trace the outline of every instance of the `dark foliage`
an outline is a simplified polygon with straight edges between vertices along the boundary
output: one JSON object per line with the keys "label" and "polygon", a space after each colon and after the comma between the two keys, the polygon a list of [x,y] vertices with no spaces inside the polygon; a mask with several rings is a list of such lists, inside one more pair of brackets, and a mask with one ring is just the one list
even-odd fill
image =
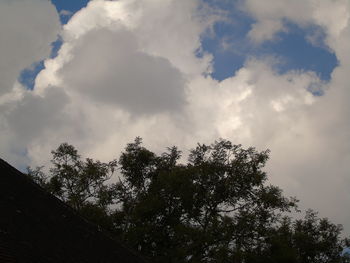
{"label": "dark foliage", "polygon": [[[107,229],[154,262],[296,262],[300,263],[323,262],[341,262],[340,252],[343,244],[340,238],[341,227],[332,223],[327,219],[319,219],[316,213],[310,210],[303,219],[294,221],[285,214],[297,208],[297,199],[283,197],[281,189],[268,183],[263,167],[268,159],[268,151],[258,152],[253,148],[244,149],[225,140],[221,140],[209,145],[199,145],[191,151],[187,164],[178,163],[182,153],[175,147],[170,148],[161,155],[157,155],[142,146],[141,138],[136,138],[134,142],[127,145],[118,162],[103,163],[89,159],[82,161],[73,146],[63,143],[53,154],[53,167],[50,171],[50,176],[45,175],[40,168],[28,171],[35,181],[82,213],[86,217]],[[118,164],[119,181],[115,183],[108,182]]]}

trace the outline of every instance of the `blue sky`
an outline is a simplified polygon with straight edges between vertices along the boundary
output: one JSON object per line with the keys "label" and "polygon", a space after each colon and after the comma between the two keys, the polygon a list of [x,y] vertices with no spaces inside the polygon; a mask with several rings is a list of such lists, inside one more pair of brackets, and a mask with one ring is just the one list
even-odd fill
{"label": "blue sky", "polygon": [[[44,61],[39,61],[33,64],[28,68],[23,70],[20,74],[19,78],[19,82],[25,85],[28,89],[33,90],[34,86],[35,79],[39,72],[44,69]],[[56,41],[54,41],[51,45],[51,51],[50,58],[52,58],[56,57],[60,48],[62,44],[62,41],[60,36],[59,36]]]}
{"label": "blue sky", "polygon": [[[202,43],[204,50],[214,54],[214,69],[213,76],[215,79],[222,80],[231,76],[234,72],[242,67],[248,56],[272,56],[281,59],[281,63],[278,64],[279,73],[283,73],[289,70],[297,70],[314,71],[319,75],[322,80],[330,80],[330,74],[337,65],[337,59],[335,55],[324,47],[313,46],[306,38],[306,31],[293,24],[288,25],[289,32],[278,33],[277,40],[266,42],[260,46],[256,46],[250,43],[246,36],[250,28],[252,21],[248,18],[243,16],[238,25],[234,25],[222,22],[218,23],[214,28],[215,36],[209,36],[204,38]],[[227,47],[223,48],[223,41]]]}
{"label": "blue sky", "polygon": [[[314,71],[322,79],[326,81],[330,80],[330,74],[337,65],[337,58],[331,51],[322,46],[314,46],[308,41],[306,37],[317,29],[313,28],[303,29],[292,23],[287,23],[286,27],[288,31],[279,33],[276,40],[266,42],[259,46],[252,44],[247,35],[252,25],[255,21],[245,13],[238,8],[237,1],[224,1],[204,0],[209,4],[226,12],[227,18],[225,21],[219,22],[215,25],[212,34],[208,34],[202,37],[202,44],[203,50],[213,55],[213,70],[212,77],[220,81],[230,77],[243,66],[248,57],[272,56],[277,58],[282,61],[277,66],[277,70],[281,73],[291,70],[295,70]],[[66,24],[74,13],[86,6],[89,0],[51,0],[60,15],[61,24]],[[43,62],[39,61],[23,71],[20,76],[19,81],[24,84],[30,89],[33,89],[35,76],[43,69]],[[61,44],[60,38],[52,44],[52,52],[51,57],[55,57]]]}
{"label": "blue sky", "polygon": [[[50,0],[55,6],[59,15],[61,24],[63,25],[67,23],[73,14],[78,11],[82,8],[86,6],[89,0]],[[40,61],[33,64],[30,68],[24,69],[20,75],[19,80],[20,82],[30,89],[33,89],[34,85],[35,78],[40,71],[44,68],[43,61]],[[54,42],[52,44],[52,48],[51,57],[55,57],[62,43],[61,39],[59,38]]]}
{"label": "blue sky", "polygon": [[[210,35],[203,38],[202,44],[204,49],[214,55],[214,69],[213,76],[215,79],[222,80],[231,76],[237,70],[242,67],[248,56],[273,56],[283,60],[278,66],[281,74],[289,70],[297,70],[314,71],[324,80],[329,80],[331,72],[337,65],[337,59],[335,55],[324,47],[312,45],[307,39],[307,35],[311,34],[318,29],[313,27],[302,29],[296,25],[291,23],[286,23],[287,32],[283,32],[279,33],[275,40],[266,42],[259,46],[252,44],[246,36],[255,21],[245,13],[236,5],[237,1],[230,2],[224,1],[206,1],[221,8],[227,12],[228,20],[226,21],[217,23],[214,28],[214,35]],[[224,42],[226,47],[222,46]]]}
{"label": "blue sky", "polygon": [[[227,21],[217,23],[214,28],[214,35],[203,36],[202,43],[203,50],[213,54],[213,72],[212,77],[218,80],[222,80],[233,75],[235,71],[241,68],[246,60],[250,56],[274,56],[280,58],[283,62],[278,65],[278,70],[283,73],[289,70],[310,70],[315,72],[324,80],[329,80],[331,72],[337,65],[337,60],[335,55],[324,47],[314,46],[305,38],[309,34],[315,29],[304,30],[294,24],[287,24],[288,32],[279,33],[277,40],[265,43],[261,46],[253,45],[246,37],[248,32],[255,21],[241,10],[238,6],[239,1],[226,1],[204,0],[209,4],[214,7],[227,11]],[[52,0],[59,13],[64,10],[74,13],[87,5],[90,0],[77,0],[73,1],[67,0]],[[66,15],[61,15],[60,17],[62,24],[66,24],[70,17]],[[224,42],[227,45],[226,50],[223,46]]]}
{"label": "blue sky", "polygon": [[72,13],[73,14],[78,11],[82,8],[86,6],[89,1],[90,0],[52,0],[52,2],[56,7],[56,8],[60,15],[61,22],[62,24],[66,24],[70,17],[70,15],[66,15],[65,16],[64,11],[68,11]]}

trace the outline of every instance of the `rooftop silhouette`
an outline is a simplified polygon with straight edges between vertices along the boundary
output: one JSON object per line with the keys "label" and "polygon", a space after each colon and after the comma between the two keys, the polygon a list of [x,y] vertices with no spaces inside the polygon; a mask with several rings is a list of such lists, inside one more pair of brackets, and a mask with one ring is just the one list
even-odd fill
{"label": "rooftop silhouette", "polygon": [[81,217],[78,213],[54,196],[48,193],[25,175],[1,159],[0,160],[0,262],[38,263],[45,262],[51,263],[58,262],[82,262],[107,263],[111,262],[120,263],[126,262],[131,263],[140,263],[145,261],[133,251],[125,246],[119,241],[113,238],[105,231]]}

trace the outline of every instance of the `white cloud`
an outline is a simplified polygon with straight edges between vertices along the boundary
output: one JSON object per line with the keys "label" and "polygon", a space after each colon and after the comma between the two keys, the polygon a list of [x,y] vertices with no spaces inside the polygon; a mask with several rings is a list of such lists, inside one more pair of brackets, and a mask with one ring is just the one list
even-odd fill
{"label": "white cloud", "polygon": [[[51,42],[55,41],[60,30],[58,15],[55,8],[49,1],[41,0],[5,0],[0,2],[0,105],[0,146],[2,157],[13,162],[18,165],[23,165],[28,163],[28,159],[25,155],[25,141],[15,135],[14,130],[9,127],[8,118],[8,114],[17,107],[17,103],[24,97],[25,91],[17,81],[19,75],[22,70],[29,67],[34,63],[48,57],[51,49]],[[27,112],[28,122],[34,121],[31,119],[37,117],[32,115],[28,116]],[[26,130],[25,127],[16,127],[22,129]]]}
{"label": "white cloud", "polygon": [[58,16],[54,6],[50,2],[43,0],[5,0],[0,2],[0,80],[0,96],[10,91],[15,83],[21,70],[31,66],[31,64],[46,58],[50,53],[51,48],[50,43],[54,41],[57,37],[60,27]]}
{"label": "white cloud", "polygon": [[[33,95],[46,101],[49,91],[53,87],[69,98],[67,104],[62,104],[66,118],[56,118],[58,114],[62,114],[62,109],[50,113],[60,129],[51,132],[50,124],[42,117],[42,130],[46,131],[37,136],[27,136],[28,140],[26,145],[33,164],[42,162],[46,154],[59,143],[67,140],[75,144],[84,151],[98,157],[97,152],[106,157],[111,157],[129,141],[139,135],[147,137],[162,148],[169,144],[181,141],[181,134],[187,134],[186,125],[190,122],[184,111],[187,101],[186,94],[188,90],[187,83],[193,75],[199,75],[208,71],[211,57],[205,53],[201,59],[195,55],[195,51],[200,48],[200,38],[213,23],[217,16],[218,11],[209,9],[198,1],[187,1],[181,3],[173,1],[91,1],[87,7],[76,13],[64,27],[62,34],[63,44],[56,58],[45,60],[45,69],[38,75]],[[18,115],[13,111],[7,115],[8,130],[14,129]],[[115,145],[115,148],[109,147],[100,148],[101,145]],[[181,48],[176,48],[175,43],[181,42]],[[160,39],[164,34],[168,37]],[[164,131],[160,139],[160,131]],[[74,126],[70,121],[75,120]]]}
{"label": "white cloud", "polygon": [[319,26],[325,30],[328,38],[327,42],[331,42],[338,37],[347,26],[350,14],[349,13],[349,2],[346,0],[324,0],[326,1],[310,0],[306,1],[300,0],[291,1],[285,0],[272,0],[268,1],[250,0],[244,1],[243,9],[251,14],[257,21],[253,26],[249,34],[249,35],[254,41],[259,42],[270,40],[279,32],[284,29],[283,25],[286,20],[297,24],[302,27],[306,27],[311,25],[315,25]]}
{"label": "white cloud", "polygon": [[63,80],[64,85],[77,92],[101,103],[109,103],[122,108],[132,113],[141,114],[156,113],[164,111],[180,110],[185,102],[184,96],[185,80],[180,71],[173,66],[168,59],[161,57],[156,57],[140,51],[137,40],[133,34],[127,31],[121,26],[114,26],[117,28],[113,31],[102,29],[94,30],[86,34],[78,40],[71,52],[73,58],[59,70],[59,74]]}
{"label": "white cloud", "polygon": [[[196,57],[196,51],[201,49],[201,36],[207,32],[219,16],[217,11],[209,9],[199,1],[155,0],[126,0],[112,1],[94,0],[72,17],[62,32],[63,44],[56,58],[45,60],[45,68],[37,77],[34,91],[6,88],[14,94],[0,99],[0,126],[2,130],[0,144],[10,162],[21,163],[41,164],[48,160],[49,152],[62,142],[67,141],[77,146],[84,155],[106,160],[116,157],[128,141],[142,135],[147,146],[157,151],[174,144],[185,150],[200,142],[209,143],[220,137],[231,139],[235,143],[242,143],[246,146],[255,146],[262,150],[270,147],[272,151],[268,169],[272,182],[281,186],[288,194],[299,196],[303,206],[317,208],[323,216],[328,216],[345,225],[350,233],[350,217],[345,208],[350,200],[348,175],[350,159],[349,106],[350,92],[348,88],[349,79],[350,47],[349,3],[345,1],[328,1],[304,0],[289,1],[271,0],[267,1],[245,0],[245,8],[257,22],[248,35],[258,43],[273,39],[280,30],[286,30],[283,21],[288,20],[297,24],[301,27],[316,26],[325,33],[325,45],[335,53],[340,63],[333,73],[328,84],[321,81],[315,72],[292,71],[282,74],[275,70],[277,62],[270,58],[251,59],[231,77],[219,82],[206,75],[211,69],[211,54],[204,54],[203,58]],[[325,92],[323,97],[315,97],[308,91],[315,87]]]}
{"label": "white cloud", "polygon": [[[276,133],[269,142],[269,146],[272,150],[272,158],[269,164],[269,168],[274,179],[290,193],[296,193],[302,201],[303,206],[313,207],[321,211],[322,215],[327,216],[339,221],[345,225],[347,232],[350,232],[350,214],[344,210],[350,199],[349,186],[350,182],[348,173],[350,153],[349,133],[350,123],[348,119],[350,108],[348,104],[350,92],[348,85],[350,78],[348,74],[350,61],[350,2],[346,0],[324,1],[264,1],[246,0],[245,9],[253,15],[257,21],[250,32],[250,37],[257,42],[271,40],[283,27],[272,29],[265,21],[278,21],[282,24],[285,19],[302,27],[315,26],[320,28],[325,34],[324,44],[335,53],[340,65],[333,71],[331,79],[325,88],[325,95],[316,99],[314,103],[307,107],[297,107],[290,112],[285,112],[281,115],[285,118],[293,118],[286,122],[284,126],[274,125]],[[313,44],[323,45],[321,42]],[[259,81],[259,85],[265,86]],[[323,40],[321,38],[312,40]],[[259,32],[254,29],[259,28]]]}

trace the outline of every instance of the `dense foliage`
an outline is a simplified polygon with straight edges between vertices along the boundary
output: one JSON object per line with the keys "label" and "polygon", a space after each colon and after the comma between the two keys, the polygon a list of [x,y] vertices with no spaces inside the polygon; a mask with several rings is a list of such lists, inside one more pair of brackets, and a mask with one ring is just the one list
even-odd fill
{"label": "dense foliage", "polygon": [[301,262],[342,262],[340,254],[344,242],[340,239],[341,227],[332,223],[327,219],[321,219],[311,210],[307,211],[304,219],[294,220],[287,216],[290,211],[297,209],[297,199],[283,197],[281,189],[268,183],[266,173],[262,170],[268,158],[268,151],[258,152],[253,148],[245,149],[228,141],[220,140],[211,145],[199,145],[190,152],[187,164],[179,163],[181,152],[175,147],[170,148],[161,155],[157,155],[142,146],[141,138],[136,138],[134,142],[129,144],[118,160],[104,163],[90,159],[82,160],[74,147],[65,143],[61,145],[53,152],[52,167],[48,176],[41,168],[29,169],[29,175],[46,189],[70,205],[91,220],[107,229],[153,262]]}

